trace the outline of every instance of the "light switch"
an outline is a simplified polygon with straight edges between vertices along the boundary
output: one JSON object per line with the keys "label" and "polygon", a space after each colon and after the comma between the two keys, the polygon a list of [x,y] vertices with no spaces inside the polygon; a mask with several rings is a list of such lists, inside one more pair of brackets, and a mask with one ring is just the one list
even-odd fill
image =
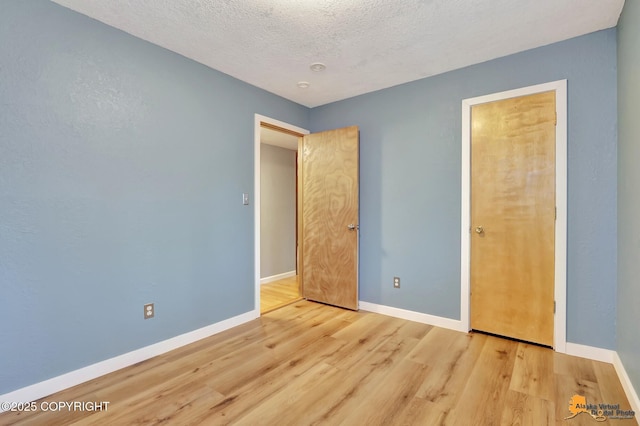
{"label": "light switch", "polygon": [[249,205],[249,194],[247,193],[243,193],[243,205]]}

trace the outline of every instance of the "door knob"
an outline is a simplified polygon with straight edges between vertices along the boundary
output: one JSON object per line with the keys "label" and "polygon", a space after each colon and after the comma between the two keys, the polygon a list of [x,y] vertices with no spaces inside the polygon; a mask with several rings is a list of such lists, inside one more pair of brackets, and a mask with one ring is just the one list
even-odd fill
{"label": "door knob", "polygon": [[351,224],[347,225],[347,228],[352,231],[357,229],[358,227],[359,226],[354,224]]}
{"label": "door knob", "polygon": [[482,225],[475,227],[475,232],[479,234],[481,234],[485,231],[484,230]]}

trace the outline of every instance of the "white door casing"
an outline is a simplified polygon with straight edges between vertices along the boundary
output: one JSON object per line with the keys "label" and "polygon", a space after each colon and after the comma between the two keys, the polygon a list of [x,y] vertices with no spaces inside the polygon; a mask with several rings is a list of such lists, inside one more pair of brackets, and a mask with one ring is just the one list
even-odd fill
{"label": "white door casing", "polygon": [[474,105],[549,91],[556,91],[556,111],[557,115],[556,138],[556,203],[557,215],[555,231],[555,272],[554,276],[556,309],[554,321],[554,351],[566,353],[566,277],[567,249],[567,80],[558,81],[531,86],[463,100],[462,105],[461,209],[461,320],[464,330],[470,330],[470,255],[471,205],[470,200],[471,178],[471,109]]}

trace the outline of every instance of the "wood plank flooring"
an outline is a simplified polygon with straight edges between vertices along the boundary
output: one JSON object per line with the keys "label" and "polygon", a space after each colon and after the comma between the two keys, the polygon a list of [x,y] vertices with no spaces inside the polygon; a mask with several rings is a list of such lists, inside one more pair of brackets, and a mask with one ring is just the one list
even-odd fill
{"label": "wood plank flooring", "polygon": [[298,282],[298,275],[286,278],[269,283],[260,286],[260,306],[261,314],[263,314],[287,305],[301,299]]}
{"label": "wood plank flooring", "polygon": [[[142,424],[203,425],[593,425],[599,424],[585,412],[570,420],[569,401],[574,394],[585,396],[588,403],[619,404],[624,410],[630,407],[612,365],[556,353],[549,349],[481,334],[466,334],[362,311],[355,312],[306,301],[300,301],[269,313],[251,322],[51,396],[41,401],[109,401],[108,410],[99,412],[59,412],[5,413],[0,415],[0,425],[129,425]],[[609,420],[609,424],[634,425],[636,420]]]}

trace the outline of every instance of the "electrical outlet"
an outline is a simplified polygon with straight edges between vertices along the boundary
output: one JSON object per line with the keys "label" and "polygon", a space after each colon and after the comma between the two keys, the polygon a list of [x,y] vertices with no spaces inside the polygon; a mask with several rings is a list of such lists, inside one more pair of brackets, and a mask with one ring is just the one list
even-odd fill
{"label": "electrical outlet", "polygon": [[149,319],[154,317],[155,312],[154,303],[144,304],[144,319]]}
{"label": "electrical outlet", "polygon": [[396,288],[400,288],[400,278],[398,277],[394,277],[393,282],[393,287]]}

